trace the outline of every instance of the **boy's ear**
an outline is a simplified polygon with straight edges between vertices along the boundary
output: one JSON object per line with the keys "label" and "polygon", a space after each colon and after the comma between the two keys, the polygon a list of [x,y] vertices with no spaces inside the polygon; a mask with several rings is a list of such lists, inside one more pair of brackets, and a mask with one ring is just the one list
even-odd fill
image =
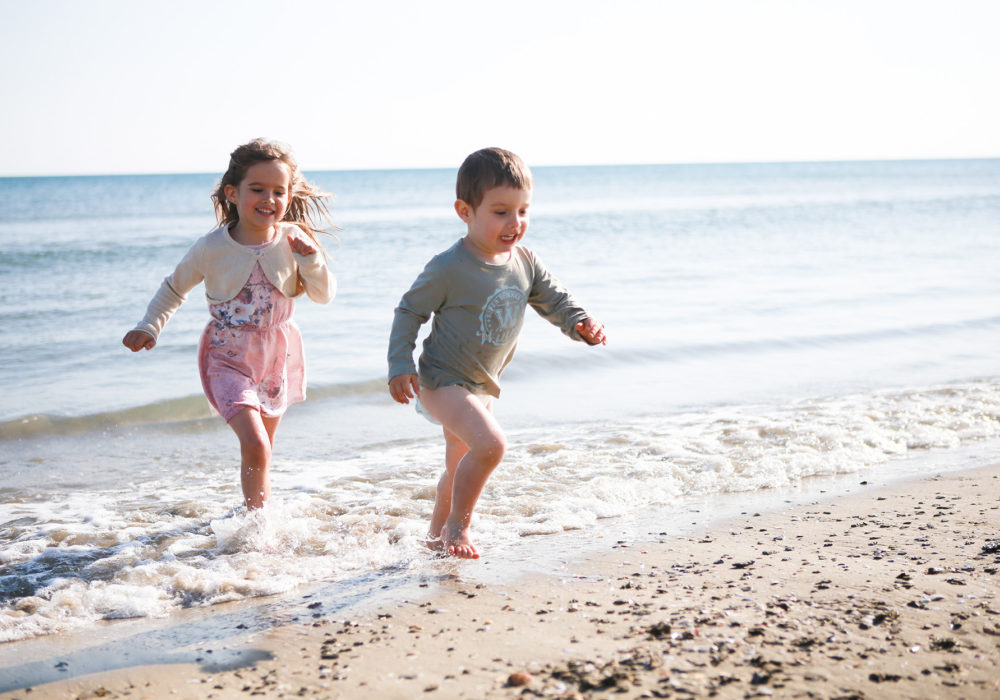
{"label": "boy's ear", "polygon": [[463,200],[459,199],[455,201],[455,209],[457,214],[464,222],[469,223],[473,209],[470,205]]}

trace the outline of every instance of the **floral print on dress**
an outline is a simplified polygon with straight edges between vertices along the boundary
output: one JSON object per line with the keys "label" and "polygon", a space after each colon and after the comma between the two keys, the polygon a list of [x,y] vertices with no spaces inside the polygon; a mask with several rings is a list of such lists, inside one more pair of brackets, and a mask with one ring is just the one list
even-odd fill
{"label": "floral print on dress", "polygon": [[210,313],[220,326],[250,328],[266,328],[273,324],[272,317],[275,307],[274,295],[277,291],[266,277],[258,263],[244,287],[237,296],[226,302],[210,305]]}
{"label": "floral print on dress", "polygon": [[270,417],[280,416],[290,403],[303,400],[305,396],[304,358],[300,333],[292,318],[295,303],[270,284],[258,263],[240,294],[229,301],[210,305],[211,319],[203,334],[199,355],[199,365],[206,395],[214,408],[228,421],[246,406]]}

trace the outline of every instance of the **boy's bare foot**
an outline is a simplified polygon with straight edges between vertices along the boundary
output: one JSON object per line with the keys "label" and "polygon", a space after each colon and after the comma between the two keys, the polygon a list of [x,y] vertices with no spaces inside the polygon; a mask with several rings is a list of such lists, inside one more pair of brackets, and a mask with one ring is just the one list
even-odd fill
{"label": "boy's bare foot", "polygon": [[423,541],[424,546],[430,550],[435,551],[444,551],[444,545],[440,536],[436,536],[430,533],[428,533]]}
{"label": "boy's bare foot", "polygon": [[446,523],[441,532],[440,542],[447,553],[460,558],[473,559],[479,558],[480,554],[472,542],[470,536],[468,527],[452,526]]}

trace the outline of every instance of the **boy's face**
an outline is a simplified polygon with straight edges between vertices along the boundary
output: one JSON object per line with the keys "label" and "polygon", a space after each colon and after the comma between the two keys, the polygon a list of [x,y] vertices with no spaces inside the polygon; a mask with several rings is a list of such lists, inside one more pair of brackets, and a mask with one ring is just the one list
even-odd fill
{"label": "boy's face", "polygon": [[487,262],[505,262],[509,257],[511,251],[524,236],[528,226],[532,191],[504,185],[486,190],[479,206],[474,209],[462,200],[456,201],[455,207],[459,217],[468,225],[468,233],[465,239],[471,252]]}

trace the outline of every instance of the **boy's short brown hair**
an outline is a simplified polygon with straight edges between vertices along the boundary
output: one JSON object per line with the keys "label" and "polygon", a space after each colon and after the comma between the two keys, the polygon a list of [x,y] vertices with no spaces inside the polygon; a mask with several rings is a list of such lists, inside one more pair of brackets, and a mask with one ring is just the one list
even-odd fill
{"label": "boy's short brown hair", "polygon": [[486,191],[492,188],[506,185],[519,189],[532,190],[532,176],[528,167],[516,154],[501,148],[491,147],[479,150],[469,155],[459,169],[456,184],[456,196],[474,209],[479,206]]}

